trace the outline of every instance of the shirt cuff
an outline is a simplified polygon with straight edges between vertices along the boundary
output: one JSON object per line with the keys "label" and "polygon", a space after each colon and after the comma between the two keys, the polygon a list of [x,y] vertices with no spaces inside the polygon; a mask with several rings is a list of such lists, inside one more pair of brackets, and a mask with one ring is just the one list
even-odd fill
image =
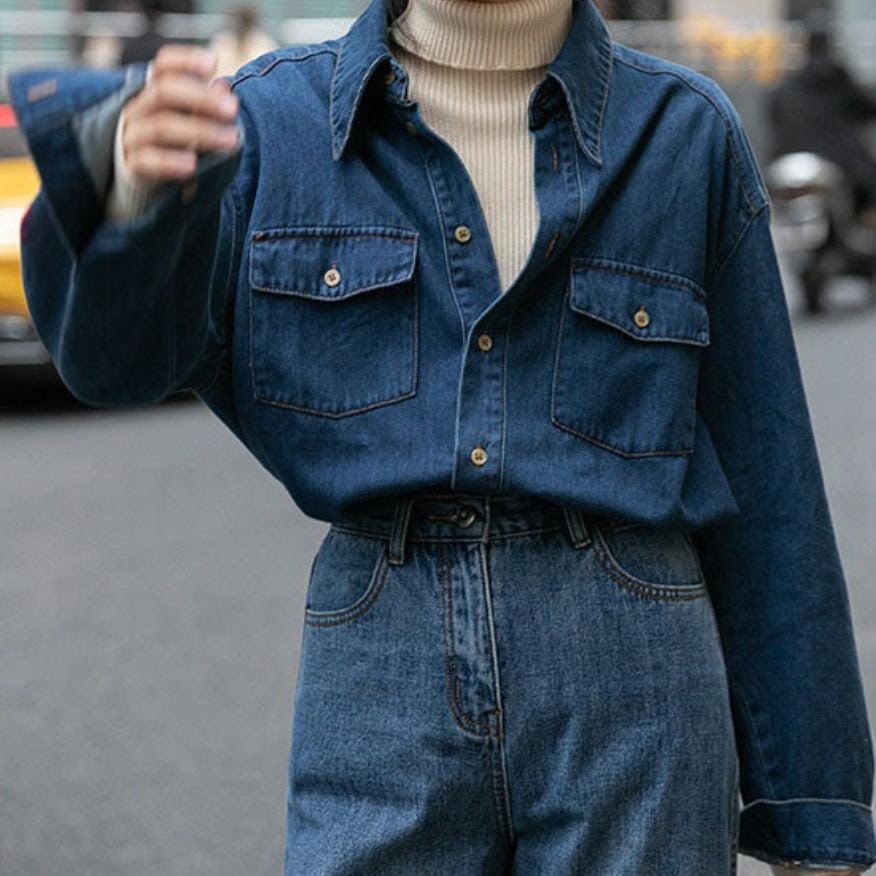
{"label": "shirt cuff", "polygon": [[[756,858],[775,866],[780,876],[787,876],[789,866],[798,867],[815,866],[815,862],[824,862],[823,869],[834,874],[843,872],[826,868],[842,866],[852,873],[868,869],[876,859],[871,807],[857,800],[844,798],[809,797],[780,800],[758,799],[747,804],[741,809],[738,845],[740,854]],[[814,876],[810,868],[806,876]]]}
{"label": "shirt cuff", "polygon": [[772,865],[773,876],[822,876],[844,876],[844,874],[857,874],[862,871],[855,869],[851,869],[845,865],[820,864],[806,864],[787,868],[779,865]]}

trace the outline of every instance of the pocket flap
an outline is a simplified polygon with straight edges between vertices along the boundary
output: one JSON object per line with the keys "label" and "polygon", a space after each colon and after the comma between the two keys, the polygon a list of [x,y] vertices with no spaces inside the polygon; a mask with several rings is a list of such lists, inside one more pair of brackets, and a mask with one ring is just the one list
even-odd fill
{"label": "pocket flap", "polygon": [[[703,290],[687,279],[659,271],[603,260],[573,256],[570,289],[570,305],[576,312],[607,324],[638,340],[678,342],[703,346],[709,344],[709,315]],[[644,314],[637,318],[636,313],[641,310]]]}
{"label": "pocket flap", "polygon": [[263,291],[326,300],[340,300],[370,290],[406,282],[412,278],[415,267],[418,235],[415,231],[392,227],[366,226],[300,226],[257,231],[252,234],[250,248],[250,286]]}

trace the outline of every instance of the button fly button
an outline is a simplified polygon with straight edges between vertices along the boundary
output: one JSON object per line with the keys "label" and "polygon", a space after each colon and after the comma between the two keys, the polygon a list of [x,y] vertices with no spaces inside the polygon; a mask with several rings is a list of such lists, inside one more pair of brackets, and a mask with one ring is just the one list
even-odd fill
{"label": "button fly button", "polygon": [[327,286],[336,287],[340,282],[341,276],[338,270],[333,267],[326,271],[323,279]]}
{"label": "button fly button", "polygon": [[466,243],[470,241],[472,236],[472,233],[469,227],[465,225],[459,225],[454,231],[455,239],[460,243]]}
{"label": "button fly button", "polygon": [[493,345],[492,338],[486,333],[479,336],[478,341],[478,346],[480,350],[484,352],[488,352],[492,349]]}

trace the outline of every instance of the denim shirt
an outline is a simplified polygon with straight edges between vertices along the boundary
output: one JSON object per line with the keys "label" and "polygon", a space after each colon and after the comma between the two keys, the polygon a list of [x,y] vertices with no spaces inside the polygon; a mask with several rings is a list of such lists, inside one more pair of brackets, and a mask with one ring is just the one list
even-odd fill
{"label": "denim shirt", "polygon": [[740,850],[768,860],[870,865],[876,858],[871,812],[873,752],[849,604],[771,235],[767,192],[736,110],[715,82],[692,71],[613,43],[591,0],[575,0],[571,31],[528,104],[540,225],[527,263],[504,294],[478,195],[457,153],[425,124],[387,40],[390,0],[372,0],[344,37],[264,54],[230,78],[240,102],[241,145],[234,153],[203,155],[192,180],[167,185],[145,214],[124,224],[104,220],[115,124],[124,101],[144,86],[145,64],[109,71],[29,69],[10,75],[11,96],[43,183],[22,225],[23,277],[34,324],[70,391],[94,406],[142,405],[192,389],[312,517],[335,522],[381,498],[424,489],[533,494],[603,515],[689,529],[703,563],[725,650],[741,763]]}

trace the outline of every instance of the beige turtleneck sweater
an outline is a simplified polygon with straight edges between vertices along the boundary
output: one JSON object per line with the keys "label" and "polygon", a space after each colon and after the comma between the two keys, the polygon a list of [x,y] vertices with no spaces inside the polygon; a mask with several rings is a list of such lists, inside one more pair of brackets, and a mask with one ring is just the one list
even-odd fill
{"label": "beige turtleneck sweater", "polygon": [[507,0],[501,3],[470,0],[412,0],[390,26],[393,53],[409,75],[408,97],[417,101],[425,122],[454,148],[466,167],[480,200],[497,260],[502,292],[508,289],[526,261],[538,228],[539,211],[534,188],[534,139],[528,128],[528,101],[533,90],[544,77],[546,68],[563,44],[571,22],[572,0]]}
{"label": "beige turtleneck sweater", "polygon": [[[468,171],[482,206],[497,260],[502,291],[507,290],[527,259],[538,227],[539,213],[534,188],[534,142],[528,127],[528,100],[566,37],[571,22],[572,0],[506,0],[500,3],[471,0],[413,0],[391,24],[389,34],[392,51],[409,76],[408,97],[416,100],[425,122],[454,148]],[[139,184],[124,164],[119,130],[116,139],[114,182],[106,206],[107,217],[118,222],[136,216],[146,208],[156,187]]]}

